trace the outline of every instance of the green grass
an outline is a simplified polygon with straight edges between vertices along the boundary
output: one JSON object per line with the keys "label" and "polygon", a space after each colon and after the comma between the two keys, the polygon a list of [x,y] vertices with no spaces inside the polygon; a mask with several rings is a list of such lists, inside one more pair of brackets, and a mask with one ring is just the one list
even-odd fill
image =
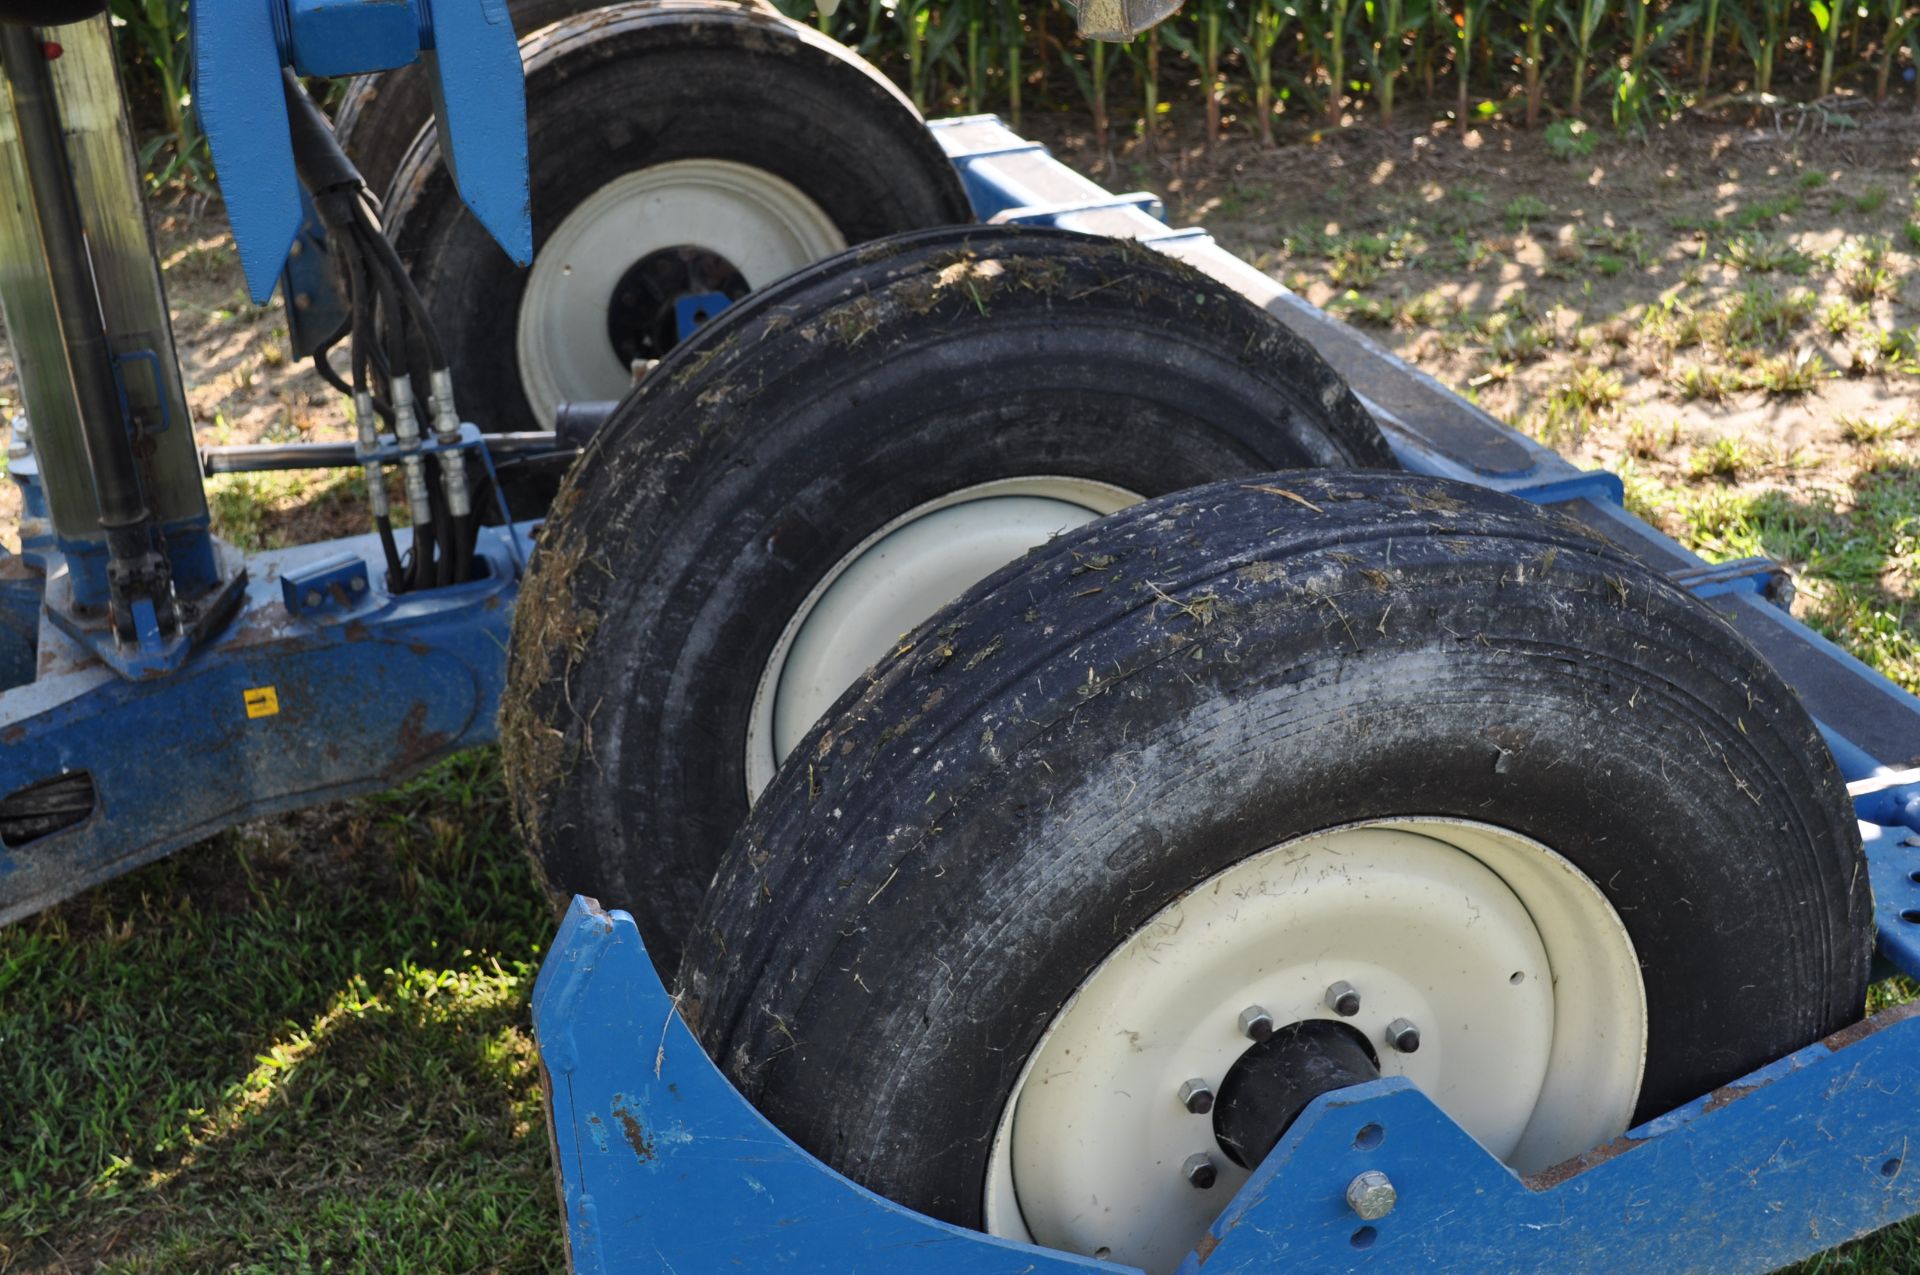
{"label": "green grass", "polygon": [[[1804,498],[1777,491],[1745,491],[1713,485],[1670,486],[1622,465],[1630,510],[1664,528],[1711,562],[1765,553],[1789,565],[1805,604],[1795,609],[1805,621],[1908,690],[1920,694],[1920,621],[1907,584],[1920,570],[1920,463],[1897,456],[1856,473],[1845,502],[1823,493]],[[1752,467],[1744,446],[1729,438],[1699,454],[1690,468],[1699,476],[1734,477]]]}
{"label": "green grass", "polygon": [[228,833],[0,932],[0,1038],[7,1053],[7,1118],[0,1130],[0,1265],[136,1272],[553,1270],[563,1261],[528,1016],[528,995],[553,923],[511,831],[493,752],[460,756],[391,794]]}

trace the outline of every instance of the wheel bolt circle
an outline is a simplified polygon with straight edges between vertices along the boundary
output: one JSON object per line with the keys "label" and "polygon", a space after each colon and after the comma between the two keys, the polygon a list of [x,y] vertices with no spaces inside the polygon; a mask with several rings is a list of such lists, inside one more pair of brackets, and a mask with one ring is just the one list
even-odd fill
{"label": "wheel bolt circle", "polygon": [[1386,1027],[1385,1037],[1388,1044],[1398,1052],[1411,1054],[1419,1049],[1421,1041],[1420,1033],[1416,1025],[1406,1018],[1396,1018]]}
{"label": "wheel bolt circle", "polygon": [[1193,1154],[1187,1158],[1182,1167],[1182,1175],[1190,1185],[1197,1189],[1211,1189],[1218,1181],[1218,1169],[1210,1156],[1204,1152]]}
{"label": "wheel bolt circle", "polygon": [[1190,1078],[1182,1083],[1179,1090],[1179,1099],[1183,1107],[1192,1114],[1201,1115],[1207,1114],[1212,1110],[1214,1103],[1214,1094],[1206,1080],[1199,1078]]}
{"label": "wheel bolt circle", "polygon": [[1358,1013],[1361,1007],[1361,999],[1357,990],[1349,983],[1343,980],[1334,982],[1327,988],[1324,999],[1325,1006],[1342,1017],[1353,1017]]}

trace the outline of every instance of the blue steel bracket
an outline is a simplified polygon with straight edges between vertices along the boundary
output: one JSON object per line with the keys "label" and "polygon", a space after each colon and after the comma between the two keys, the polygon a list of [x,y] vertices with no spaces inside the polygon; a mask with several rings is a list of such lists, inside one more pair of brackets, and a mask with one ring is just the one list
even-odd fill
{"label": "blue steel bracket", "polygon": [[[1524,1179],[1492,1157],[1402,1077],[1326,1094],[1309,1107],[1185,1260],[1181,1273],[1356,1270],[1764,1272],[1901,1219],[1920,1209],[1920,1167],[1905,1164],[1920,1137],[1920,1006],[1904,1006],[1801,1050],[1566,1164]],[[628,1269],[826,1272],[1057,1272],[1130,1268],[982,1236],[913,1213],[842,1178],[775,1130],[723,1077],[688,1030],[650,962],[630,915],[575,898],[536,982],[533,1006],[573,1269],[583,1275]],[[1364,1223],[1344,1203],[1348,1182],[1366,1169],[1386,1172],[1399,1193],[1393,1212]]]}
{"label": "blue steel bracket", "polygon": [[[127,679],[42,613],[35,681],[0,691],[0,796],[73,772],[88,772],[97,797],[92,813],[69,826],[0,850],[0,925],[238,822],[341,797],[384,789],[451,753],[493,741],[509,626],[528,526],[482,528],[474,556],[484,573],[471,583],[393,596],[369,574],[385,555],[373,534],[250,556],[240,614],[167,677]],[[285,582],[327,585],[321,607],[288,607]]]}
{"label": "blue steel bracket", "polygon": [[290,614],[317,619],[330,615],[343,616],[350,615],[370,601],[370,575],[366,561],[355,554],[341,554],[284,571],[280,581],[284,607]]}
{"label": "blue steel bracket", "polygon": [[300,75],[337,76],[390,69],[423,59],[430,73],[442,154],[465,203],[512,259],[526,265],[532,257],[523,78],[519,50],[505,0],[192,0],[195,104],[213,152],[250,293],[257,304],[266,302],[302,222],[302,206],[291,143],[280,69],[290,67]]}
{"label": "blue steel bracket", "polygon": [[832,1272],[909,1270],[917,1275],[1001,1272],[1050,1275],[1122,1269],[1106,1263],[988,1237],[916,1214],[844,1179],[794,1144],[747,1104],[710,1062],[664,990],[629,915],[576,896],[537,981],[533,1001],[556,1165],[560,1168],[572,1270],[581,1275],[631,1270]]}

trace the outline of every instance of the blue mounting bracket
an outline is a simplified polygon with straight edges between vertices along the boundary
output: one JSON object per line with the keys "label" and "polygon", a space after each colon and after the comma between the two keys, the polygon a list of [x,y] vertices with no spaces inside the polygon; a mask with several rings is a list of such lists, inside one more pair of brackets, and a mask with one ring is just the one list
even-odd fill
{"label": "blue mounting bracket", "polygon": [[[1658,1270],[1662,1272],[1767,1271],[1920,1211],[1920,1165],[1908,1166],[1920,1087],[1920,1006],[1901,1007],[1812,1045],[1574,1160],[1525,1179],[1495,1159],[1403,1078],[1389,1078],[1322,1096],[1305,1111],[1180,1267],[1182,1274],[1371,1268],[1490,1272]],[[1124,1271],[1127,1267],[983,1236],[910,1212],[840,1176],[774,1129],[723,1077],[688,1029],[649,960],[631,916],[576,897],[544,964],[532,999],[573,1268],[582,1275],[627,1269],[970,1272]],[[1398,1203],[1385,1218],[1363,1222],[1345,1203],[1346,1186],[1365,1170],[1383,1171],[1395,1185]]]}
{"label": "blue mounting bracket", "polygon": [[300,75],[335,76],[387,70],[424,59],[431,78],[442,153],[468,207],[511,258],[524,265],[532,260],[524,90],[519,48],[505,0],[194,0],[192,8],[195,102],[215,160],[250,293],[257,304],[266,302],[302,223],[301,191],[295,170],[280,69],[290,67]]}
{"label": "blue mounting bracket", "polygon": [[0,796],[77,776],[86,780],[93,807],[71,823],[18,844],[0,844],[0,925],[238,822],[388,786],[457,751],[493,741],[505,665],[503,657],[530,524],[483,529],[475,554],[479,577],[467,584],[395,596],[384,587],[384,552],[373,534],[249,556],[234,618],[164,677],[128,679],[54,621],[52,606],[41,607],[33,680],[0,691]]}

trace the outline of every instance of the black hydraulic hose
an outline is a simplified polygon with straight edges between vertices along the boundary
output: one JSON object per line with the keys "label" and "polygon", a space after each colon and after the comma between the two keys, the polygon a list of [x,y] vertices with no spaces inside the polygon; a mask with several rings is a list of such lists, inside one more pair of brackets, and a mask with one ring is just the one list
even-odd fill
{"label": "black hydraulic hose", "polygon": [[435,567],[435,586],[443,587],[454,582],[453,573],[455,555],[454,548],[453,522],[443,496],[438,490],[438,484],[434,482],[433,517],[433,522],[439,555]]}
{"label": "black hydraulic hose", "polygon": [[377,262],[383,273],[389,274],[400,290],[410,318],[418,328],[426,349],[429,367],[438,368],[446,365],[440,342],[422,298],[391,243],[382,231],[376,215],[365,199],[357,199],[356,204],[357,213]]}
{"label": "black hydraulic hose", "polygon": [[0,24],[0,60],[10,84],[21,149],[30,182],[56,318],[69,362],[82,439],[91,469],[100,522],[107,535],[110,556],[121,563],[144,559],[152,552],[151,514],[145,503],[132,442],[121,408],[106,327],[42,41],[35,29]]}
{"label": "black hydraulic hose", "polygon": [[364,180],[340,145],[331,123],[289,68],[282,68],[283,93],[288,109],[289,133],[297,174],[302,184],[317,201],[326,192],[344,190],[350,192],[365,185]]}
{"label": "black hydraulic hose", "polygon": [[453,519],[454,557],[451,574],[453,583],[465,583],[471,579],[471,567],[476,538],[475,531],[476,520],[471,514],[459,516]]}
{"label": "black hydraulic hose", "polygon": [[402,583],[404,571],[394,534],[390,517],[382,515],[375,520],[388,570],[388,582],[389,588],[397,591]]}
{"label": "black hydraulic hose", "polygon": [[344,322],[315,349],[312,360],[316,374],[332,388],[344,395],[351,397],[353,388],[330,363],[331,350],[350,332],[351,319]]}

